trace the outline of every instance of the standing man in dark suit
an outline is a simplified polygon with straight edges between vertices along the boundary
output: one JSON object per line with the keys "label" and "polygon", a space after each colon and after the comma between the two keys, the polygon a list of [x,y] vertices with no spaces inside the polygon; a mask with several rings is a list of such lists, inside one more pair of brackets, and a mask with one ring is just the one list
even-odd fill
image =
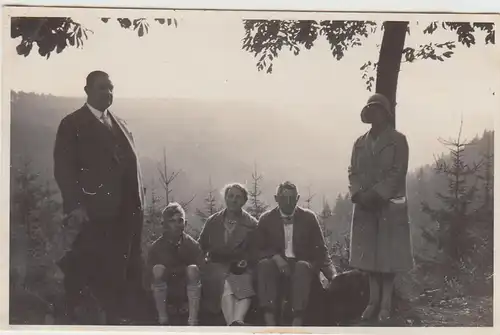
{"label": "standing man in dark suit", "polygon": [[80,302],[81,292],[87,290],[96,299],[106,315],[106,324],[121,324],[128,316],[130,300],[142,285],[141,235],[143,220],[144,192],[138,159],[134,146],[132,136],[123,122],[108,110],[113,101],[113,85],[107,73],[100,71],[93,71],[87,77],[85,91],[87,95],[87,101],[83,107],[68,115],[61,121],[57,133],[54,152],[54,175],[61,192],[66,224],[79,230],[71,248],[58,263],[65,275],[64,283],[68,310],[70,314]]}
{"label": "standing man in dark suit", "polygon": [[293,326],[302,326],[303,316],[308,304],[311,284],[314,275],[318,277],[320,270],[331,283],[336,273],[329,255],[317,217],[312,211],[296,206],[300,197],[296,185],[289,182],[284,182],[278,186],[275,198],[278,206],[262,215],[259,221],[256,239],[259,243],[258,284],[258,296],[260,305],[264,310],[265,323],[269,326],[276,326],[276,310],[277,290],[280,280],[289,278],[291,286],[291,297],[292,311],[294,316]]}

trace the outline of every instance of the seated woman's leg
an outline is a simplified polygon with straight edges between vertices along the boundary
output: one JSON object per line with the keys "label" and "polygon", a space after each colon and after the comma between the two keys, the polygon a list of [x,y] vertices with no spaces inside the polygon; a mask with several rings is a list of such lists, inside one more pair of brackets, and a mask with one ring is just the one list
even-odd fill
{"label": "seated woman's leg", "polygon": [[167,293],[167,284],[164,275],[166,269],[164,265],[158,264],[152,268],[153,275],[153,279],[152,290],[158,315],[158,320],[160,324],[168,324],[168,317],[166,305]]}
{"label": "seated woman's leg", "polygon": [[264,318],[267,326],[276,326],[276,321],[275,314],[276,310],[277,288],[279,273],[278,267],[272,259],[263,259],[257,264],[258,292],[257,290],[259,303],[264,312]]}
{"label": "seated woman's leg", "polygon": [[201,292],[200,271],[196,265],[190,265],[186,268],[187,286],[187,292],[189,311],[188,321],[188,325],[193,326],[198,325],[198,317],[200,302]]}
{"label": "seated woman's leg", "polygon": [[233,322],[238,322],[243,323],[245,319],[247,313],[250,307],[251,303],[251,299],[250,298],[246,298],[244,299],[237,299],[235,303],[234,315]]}
{"label": "seated woman's leg", "polygon": [[229,284],[226,280],[224,283],[224,288],[221,299],[221,308],[227,325],[230,325],[234,320],[234,313],[236,305],[236,300]]}
{"label": "seated woman's leg", "polygon": [[291,291],[292,299],[292,306],[294,317],[293,326],[301,326],[303,319],[303,314],[308,305],[311,285],[313,274],[312,266],[307,262],[303,261],[299,261],[295,264],[292,276],[291,284],[292,293]]}

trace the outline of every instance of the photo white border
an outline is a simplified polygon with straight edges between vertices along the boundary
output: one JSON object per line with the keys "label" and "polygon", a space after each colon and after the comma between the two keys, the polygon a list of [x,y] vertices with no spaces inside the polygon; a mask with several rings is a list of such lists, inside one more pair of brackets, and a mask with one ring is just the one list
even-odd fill
{"label": "photo white border", "polygon": [[[72,11],[80,12],[87,9],[81,7],[102,7],[95,9],[96,15],[107,17],[122,17],[130,15],[131,11],[145,17],[167,16],[174,17],[188,17],[199,15],[218,15],[233,10],[240,10],[242,18],[259,18],[264,19],[269,17],[310,19],[375,20],[390,19],[397,20],[414,20],[422,15],[413,13],[397,13],[409,11],[416,12],[493,13],[488,15],[458,14],[427,14],[425,18],[436,17],[440,20],[456,21],[493,21],[497,25],[500,11],[500,1],[437,1],[423,0],[411,5],[408,1],[349,1],[342,4],[338,1],[307,1],[307,7],[304,1],[267,1],[263,0],[247,1],[177,1],[167,0],[161,1],[143,0],[139,3],[132,1],[103,1],[90,0],[83,3],[60,1],[3,1],[3,5],[58,6],[76,6],[80,8],[35,8],[29,7],[5,8],[1,17],[3,30],[2,39],[10,39],[9,24],[9,15],[21,16],[25,15],[38,16],[72,16]],[[246,327],[242,328],[222,327],[199,327],[121,326],[8,326],[9,270],[0,272],[0,281],[3,285],[0,291],[0,301],[7,302],[0,304],[0,330],[5,333],[25,331],[30,334],[36,331],[70,332],[115,334],[122,333],[164,332],[195,333],[203,332],[218,333],[324,333],[361,334],[395,333],[439,333],[468,334],[472,331],[476,334],[493,334],[497,327],[487,328],[460,327],[454,328],[392,327],[303,327],[296,329],[285,327],[268,328],[262,327]],[[1,82],[3,100],[1,118],[0,146],[2,150],[2,163],[0,170],[1,209],[5,219],[5,224],[0,226],[0,235],[5,241],[0,263],[3,269],[9,269],[9,186],[10,144],[10,89],[2,85],[9,81],[4,75]],[[137,6],[155,8],[177,8],[170,16],[165,10],[137,9]],[[494,299],[494,324],[499,323],[498,299]],[[500,80],[500,54],[497,41],[495,47],[499,57],[499,68],[492,69]],[[497,294],[498,280],[495,275],[494,298]],[[498,129],[499,117],[495,114],[495,129]],[[498,168],[499,158],[495,158],[495,173]],[[499,232],[495,229],[495,244],[498,239]],[[4,54],[2,68],[8,62]],[[499,267],[495,251],[495,269]],[[495,209],[500,201],[495,196]],[[495,139],[495,148],[499,145],[499,140]],[[497,177],[495,191],[500,182]],[[500,111],[500,102],[497,97],[497,103]],[[198,11],[198,9],[209,9],[209,11]],[[122,9],[133,6],[134,9]]]}

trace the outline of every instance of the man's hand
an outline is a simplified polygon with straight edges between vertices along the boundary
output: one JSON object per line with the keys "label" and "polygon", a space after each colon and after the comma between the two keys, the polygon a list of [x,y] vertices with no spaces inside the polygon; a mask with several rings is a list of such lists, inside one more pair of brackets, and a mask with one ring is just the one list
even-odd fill
{"label": "man's hand", "polygon": [[272,257],[272,258],[274,262],[275,262],[280,272],[286,276],[289,276],[290,274],[290,270],[288,262],[282,258],[280,254],[279,256],[278,254]]}
{"label": "man's hand", "polygon": [[89,221],[89,219],[88,215],[86,211],[83,207],[79,207],[75,209],[69,214],[68,215],[65,220],[67,225],[71,227],[75,227],[80,228],[80,226],[84,223]]}
{"label": "man's hand", "polygon": [[329,287],[331,283],[331,280],[326,277],[321,271],[319,277],[323,289],[328,290]]}
{"label": "man's hand", "polygon": [[333,281],[337,275],[338,274],[333,266],[329,266],[324,268],[323,268],[320,273],[320,280],[324,289],[329,290],[331,286]]}

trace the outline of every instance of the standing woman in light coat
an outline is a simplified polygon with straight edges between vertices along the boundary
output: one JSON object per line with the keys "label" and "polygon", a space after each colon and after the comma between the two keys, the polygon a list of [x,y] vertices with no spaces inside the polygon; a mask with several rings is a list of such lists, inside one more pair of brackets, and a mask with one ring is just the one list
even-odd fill
{"label": "standing woman in light coat", "polygon": [[408,166],[409,150],[406,137],[391,126],[392,109],[388,99],[380,94],[373,94],[360,114],[362,122],[370,124],[372,129],[357,139],[354,145],[349,170],[349,189],[354,206],[351,229],[350,266],[369,273],[370,293],[369,303],[362,315],[363,320],[371,319],[378,310],[378,320],[382,322],[390,319],[395,273],[410,271],[414,264],[406,195],[406,178]]}

